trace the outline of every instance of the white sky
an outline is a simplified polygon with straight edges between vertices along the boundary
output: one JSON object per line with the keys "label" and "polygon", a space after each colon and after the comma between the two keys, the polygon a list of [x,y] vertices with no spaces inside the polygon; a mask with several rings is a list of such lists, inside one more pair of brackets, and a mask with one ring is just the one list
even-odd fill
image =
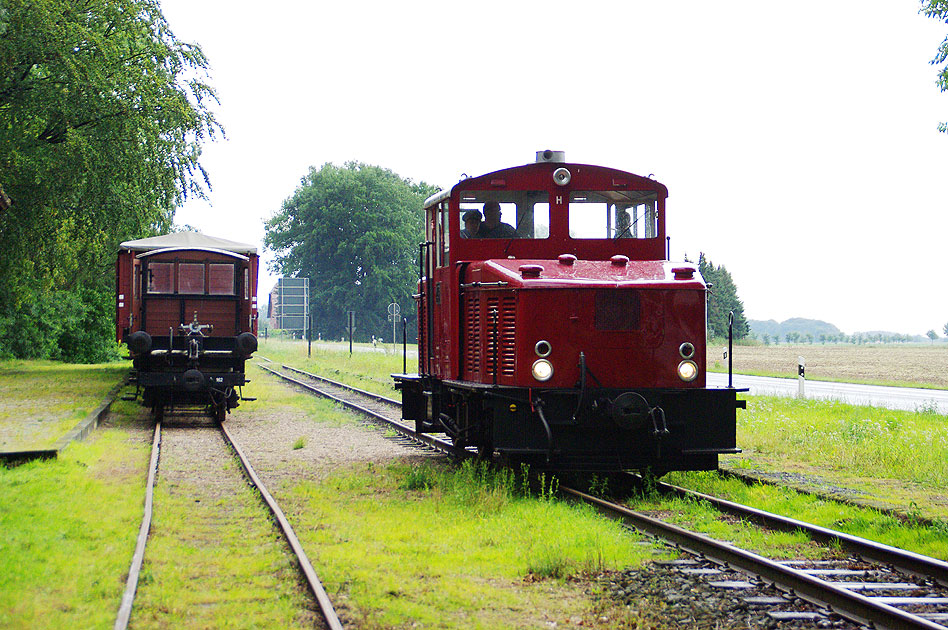
{"label": "white sky", "polygon": [[[656,178],[669,188],[668,221],[673,259],[697,259],[699,251],[731,271],[748,318],[783,320],[792,317],[823,319],[848,332],[879,330],[918,334],[948,323],[948,291],[943,283],[947,244],[948,135],[937,133],[937,123],[948,119],[948,94],[938,92],[935,68],[929,64],[948,27],[919,15],[916,0],[804,0],[785,2],[684,0],[679,2],[603,1],[362,2],[275,0],[265,4],[216,0],[161,0],[165,15],[178,39],[199,43],[209,58],[228,140],[207,146],[202,161],[212,179],[211,203],[190,201],[175,218],[212,235],[262,245],[264,223],[292,193],[310,166],[356,160],[389,168],[405,178],[450,188],[464,172],[472,176],[533,161],[537,149],[564,150],[569,161],[609,166]],[[261,273],[261,293],[270,289],[276,276]]]}

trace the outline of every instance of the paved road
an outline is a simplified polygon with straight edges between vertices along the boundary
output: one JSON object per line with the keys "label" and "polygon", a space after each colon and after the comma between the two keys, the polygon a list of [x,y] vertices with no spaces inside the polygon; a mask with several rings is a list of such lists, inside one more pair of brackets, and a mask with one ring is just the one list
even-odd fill
{"label": "paved road", "polygon": [[[877,386],[807,380],[804,387],[805,398],[834,399],[853,404],[870,405],[912,411],[937,409],[938,414],[948,415],[948,390],[935,390],[911,388]],[[733,378],[733,386],[739,388],[748,388],[751,395],[767,395],[796,396],[799,390],[798,379],[747,376],[735,374]],[[707,373],[707,382],[709,387],[726,387],[728,383],[728,375],[719,373]]]}

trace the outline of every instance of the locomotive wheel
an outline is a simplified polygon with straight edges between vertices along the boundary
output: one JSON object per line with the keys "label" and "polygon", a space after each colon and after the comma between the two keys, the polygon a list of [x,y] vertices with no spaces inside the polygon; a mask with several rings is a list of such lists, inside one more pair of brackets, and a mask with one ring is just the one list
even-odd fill
{"label": "locomotive wheel", "polygon": [[487,461],[491,461],[493,456],[494,451],[494,447],[492,443],[488,441],[480,442],[476,445],[478,459]]}
{"label": "locomotive wheel", "polygon": [[153,411],[156,422],[160,422],[164,420],[165,411],[165,407],[163,403],[156,403],[153,408]]}
{"label": "locomotive wheel", "polygon": [[221,423],[226,420],[226,414],[227,410],[225,404],[219,404],[214,406],[214,418],[216,422]]}

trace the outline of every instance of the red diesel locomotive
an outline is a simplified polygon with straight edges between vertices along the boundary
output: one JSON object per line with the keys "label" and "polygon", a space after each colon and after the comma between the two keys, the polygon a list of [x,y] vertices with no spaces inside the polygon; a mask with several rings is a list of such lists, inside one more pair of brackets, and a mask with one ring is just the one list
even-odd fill
{"label": "red diesel locomotive", "polygon": [[693,264],[666,261],[665,213],[666,187],[652,179],[605,167],[565,163],[562,152],[538,152],[536,162],[464,180],[425,201],[426,242],[421,246],[418,309],[419,373],[393,375],[403,400],[403,418],[415,421],[418,431],[445,432],[459,445],[531,459],[554,468],[597,470],[637,469],[654,471],[716,469],[719,454],[736,452],[736,409],[744,406],[735,389],[706,388],[705,370],[707,286]]}
{"label": "red diesel locomotive", "polygon": [[133,373],[144,404],[152,408],[157,418],[176,410],[204,410],[221,422],[229,411],[240,403],[239,389],[244,383],[244,361],[257,349],[257,279],[258,259],[255,247],[193,232],[181,233],[122,242],[116,264],[116,339],[126,342],[133,362]]}

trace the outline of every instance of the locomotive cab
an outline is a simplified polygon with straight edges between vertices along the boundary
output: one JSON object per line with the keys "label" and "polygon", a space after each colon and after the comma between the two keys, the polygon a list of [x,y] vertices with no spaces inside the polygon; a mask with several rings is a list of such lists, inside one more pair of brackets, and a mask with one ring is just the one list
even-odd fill
{"label": "locomotive cab", "polygon": [[404,399],[403,415],[422,430],[446,432],[458,444],[530,458],[549,466],[576,469],[715,469],[719,453],[736,452],[736,389],[707,389],[704,368],[707,287],[693,264],[666,261],[664,216],[667,188],[652,179],[598,166],[566,163],[560,153],[542,151],[537,162],[465,180],[426,201],[426,243],[422,244],[418,299],[419,373],[394,376]]}

